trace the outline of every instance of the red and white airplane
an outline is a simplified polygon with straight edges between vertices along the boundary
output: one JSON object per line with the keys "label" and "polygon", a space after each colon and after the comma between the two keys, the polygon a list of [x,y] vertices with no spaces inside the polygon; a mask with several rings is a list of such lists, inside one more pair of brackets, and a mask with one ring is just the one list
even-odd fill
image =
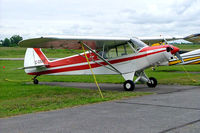
{"label": "red and white airplane", "polygon": [[[165,38],[161,37],[153,38],[139,38],[141,39],[135,37],[131,38],[107,37],[101,37],[63,36],[48,36],[46,37],[36,38],[25,40],[20,42],[19,45],[23,47],[27,47],[27,49],[24,60],[24,68],[26,73],[30,75],[36,75],[33,79],[34,84],[38,84],[37,76],[46,75],[89,75],[93,73],[90,70],[89,64],[90,64],[94,74],[117,74],[122,75],[125,80],[124,85],[124,90],[129,91],[134,90],[136,82],[140,81],[146,83],[150,87],[156,87],[157,83],[156,79],[152,77],[148,78],[144,71],[145,69],[173,59],[175,55],[182,60],[178,53],[180,49],[171,45],[149,46],[144,43],[154,43],[159,42],[165,40],[175,40],[180,38],[173,37]],[[40,48],[53,48],[76,49],[80,49],[84,48],[88,50],[85,54],[83,53],[72,56],[51,61],[44,55]],[[193,37],[189,36],[181,39],[189,40],[193,39]],[[138,76],[134,82],[133,80],[134,76]]]}

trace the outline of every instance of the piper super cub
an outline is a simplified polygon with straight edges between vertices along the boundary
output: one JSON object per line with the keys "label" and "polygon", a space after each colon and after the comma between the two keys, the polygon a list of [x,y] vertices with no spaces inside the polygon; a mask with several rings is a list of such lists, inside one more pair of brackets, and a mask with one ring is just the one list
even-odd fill
{"label": "piper super cub", "polygon": [[[145,69],[173,59],[175,55],[181,60],[182,60],[179,54],[179,48],[171,45],[149,46],[144,43],[152,43],[159,42],[165,40],[172,40],[181,39],[179,36],[178,38],[175,37],[164,38],[159,37],[155,38],[139,38],[141,39],[135,37],[131,38],[107,37],[99,37],[67,36],[48,36],[44,37],[36,38],[25,40],[20,42],[19,45],[27,48],[24,60],[24,68],[26,73],[30,75],[36,75],[33,79],[33,84],[38,84],[37,77],[43,75],[88,75],[92,74],[89,65],[93,71],[93,74],[118,74],[122,75],[125,80],[124,85],[124,89],[127,91],[132,91],[135,87],[135,83],[139,81],[147,83],[148,87],[156,87],[157,83],[156,79],[152,77],[148,78],[144,71]],[[87,49],[87,52],[64,58],[58,59],[51,61],[44,55],[40,48],[53,48],[76,49]],[[189,40],[194,39],[193,36],[189,36],[182,39]],[[134,76],[138,76],[134,82],[133,80]]]}

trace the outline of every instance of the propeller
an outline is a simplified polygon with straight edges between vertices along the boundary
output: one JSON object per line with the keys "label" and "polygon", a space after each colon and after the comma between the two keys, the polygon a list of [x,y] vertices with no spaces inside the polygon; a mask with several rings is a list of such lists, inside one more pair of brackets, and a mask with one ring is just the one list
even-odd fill
{"label": "propeller", "polygon": [[168,52],[171,51],[171,54],[175,55],[181,62],[182,63],[184,63],[184,61],[182,57],[181,57],[179,53],[180,49],[174,46],[170,45],[169,46],[168,48],[167,46],[167,50]]}
{"label": "propeller", "polygon": [[175,55],[179,60],[181,60],[182,63],[184,63],[184,61],[182,57],[180,56],[179,52],[176,52]]}

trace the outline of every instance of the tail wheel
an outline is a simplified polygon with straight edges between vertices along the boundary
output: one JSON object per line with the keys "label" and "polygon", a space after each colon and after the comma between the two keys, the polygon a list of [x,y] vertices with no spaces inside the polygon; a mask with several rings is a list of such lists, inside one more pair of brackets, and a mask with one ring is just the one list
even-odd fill
{"label": "tail wheel", "polygon": [[133,81],[129,80],[128,80],[124,82],[124,86],[123,84],[125,90],[128,91],[133,91],[135,87],[135,85]]}
{"label": "tail wheel", "polygon": [[147,86],[151,88],[155,88],[157,85],[157,81],[154,77],[150,77],[149,80],[149,82],[147,82]]}
{"label": "tail wheel", "polygon": [[33,79],[33,83],[36,84],[40,83],[39,82],[37,79]]}

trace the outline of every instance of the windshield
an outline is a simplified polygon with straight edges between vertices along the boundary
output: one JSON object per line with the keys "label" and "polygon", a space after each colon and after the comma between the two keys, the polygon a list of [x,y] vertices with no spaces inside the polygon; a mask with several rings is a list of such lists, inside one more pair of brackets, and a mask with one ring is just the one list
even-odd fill
{"label": "windshield", "polygon": [[131,38],[130,40],[133,46],[137,51],[144,47],[146,47],[149,46],[140,40],[136,38]]}
{"label": "windshield", "polygon": [[141,48],[149,46],[147,45],[143,42],[136,38],[131,38],[130,41],[129,41],[125,43],[120,44],[112,46],[106,45],[103,46],[103,50],[98,52],[98,54],[104,58],[105,59],[115,58],[117,57],[133,54],[138,52]]}

